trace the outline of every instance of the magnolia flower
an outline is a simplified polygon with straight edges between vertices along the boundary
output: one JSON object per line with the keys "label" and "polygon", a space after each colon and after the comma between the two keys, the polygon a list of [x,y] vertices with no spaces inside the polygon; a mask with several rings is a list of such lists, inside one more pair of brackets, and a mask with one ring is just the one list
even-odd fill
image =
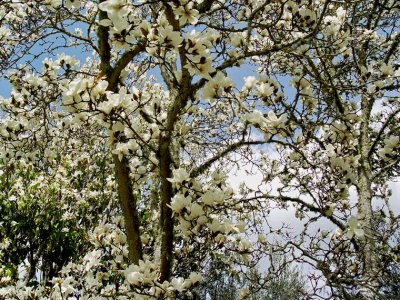
{"label": "magnolia flower", "polygon": [[280,128],[283,127],[284,124],[287,118],[287,114],[286,113],[281,115],[280,117],[277,117],[273,111],[269,111],[268,114],[267,119],[267,123],[269,127],[275,131],[275,130]]}
{"label": "magnolia flower", "polygon": [[274,90],[274,86],[272,86],[267,83],[262,83],[258,85],[257,88],[259,96],[263,97],[264,98],[268,97],[268,96],[272,95],[272,94]]}
{"label": "magnolia flower", "polygon": [[242,239],[241,239],[238,246],[240,252],[241,251],[248,251],[252,246],[252,242],[248,239],[244,238]]}
{"label": "magnolia flower", "polygon": [[346,199],[349,195],[349,189],[347,185],[343,183],[340,183],[336,186],[335,191],[340,194],[339,195],[340,199]]}
{"label": "magnolia flower", "polygon": [[124,156],[129,155],[130,151],[130,145],[127,143],[118,143],[116,146],[116,148],[112,150],[112,153],[118,156],[118,159],[121,161]]}
{"label": "magnolia flower", "polygon": [[264,237],[266,236],[262,234],[258,234],[257,239],[258,242],[261,243],[266,243],[267,241],[266,237]]}
{"label": "magnolia flower", "polygon": [[114,93],[110,91],[105,92],[107,96],[107,101],[102,102],[99,104],[97,108],[102,112],[107,115],[109,115],[114,108],[118,108],[121,107],[125,108],[129,106],[129,103],[132,98],[132,94],[127,94],[127,90],[125,88],[121,88],[119,92],[120,93]]}
{"label": "magnolia flower", "polygon": [[86,263],[85,266],[85,270],[87,271],[99,264],[101,255],[101,250],[93,250],[85,255],[84,259]]}
{"label": "magnolia flower", "polygon": [[356,184],[357,182],[357,174],[353,172],[349,169],[347,172],[346,176],[344,178],[344,182],[349,185]]}
{"label": "magnolia flower", "polygon": [[242,45],[243,45],[244,37],[241,33],[232,33],[230,36],[230,42],[234,47],[238,47]]}
{"label": "magnolia flower", "polygon": [[235,227],[240,233],[244,233],[246,228],[246,223],[242,221],[241,221],[237,223]]}
{"label": "magnolia flower", "polygon": [[209,30],[203,31],[201,33],[201,37],[203,38],[202,42],[205,47],[208,48],[212,48],[214,44],[215,45],[217,41],[220,37],[220,33],[212,29],[207,29]]}
{"label": "magnolia flower", "polygon": [[162,45],[166,44],[166,46],[172,46],[172,48],[177,49],[180,45],[182,43],[183,39],[179,31],[174,31],[172,26],[168,25],[159,29],[159,41]]}
{"label": "magnolia flower", "polygon": [[200,225],[206,224],[208,222],[208,218],[204,215],[200,216],[197,220],[197,224]]}
{"label": "magnolia flower", "polygon": [[0,40],[4,41],[8,39],[12,34],[11,30],[8,28],[4,26],[1,26],[0,29]]}
{"label": "magnolia flower", "polygon": [[199,33],[193,30],[186,36],[186,43],[185,43],[187,51],[187,64],[184,66],[187,68],[191,75],[198,75],[203,77],[209,80],[212,80],[210,73],[216,72],[212,66],[212,62],[210,54],[210,50],[204,45],[208,43],[206,39],[200,36]]}
{"label": "magnolia flower", "polygon": [[326,16],[324,20],[325,26],[324,30],[328,35],[335,36],[338,32],[340,28],[340,22],[338,18],[334,16]]}
{"label": "magnolia flower", "polygon": [[252,124],[256,124],[261,125],[265,124],[266,120],[261,112],[257,110],[253,110],[252,112],[244,114],[243,117],[244,120]]}
{"label": "magnolia flower", "polygon": [[80,94],[85,90],[86,86],[87,80],[81,78],[77,78],[79,79],[74,80],[66,87],[62,86],[60,87],[63,91],[63,100],[62,98],[63,105],[69,105],[75,103],[81,102],[81,98]]}
{"label": "magnolia flower", "polygon": [[96,97],[100,96],[98,95],[103,95],[106,91],[108,84],[108,82],[104,80],[101,80],[92,88],[91,92],[91,96]]}
{"label": "magnolia flower", "polygon": [[115,15],[126,16],[128,12],[126,10],[126,0],[108,0],[99,4],[99,9],[108,13],[108,14]]}
{"label": "magnolia flower", "polygon": [[342,8],[344,7],[340,7],[336,9],[336,14],[339,20],[342,21],[345,19],[347,11],[344,9]]}
{"label": "magnolia flower", "polygon": [[[99,9],[103,11],[107,12],[108,17],[110,18],[113,24],[115,29],[119,32],[120,32],[128,27],[129,25],[127,18],[127,17],[129,13],[129,8],[127,5],[126,0],[108,0],[99,4]],[[103,22],[102,26],[106,25]]]}
{"label": "magnolia flower", "polygon": [[400,139],[400,137],[398,136],[392,136],[394,135],[391,136],[387,139],[384,140],[385,146],[392,148],[393,148],[399,145]]}
{"label": "magnolia flower", "polygon": [[[298,83],[300,88],[302,89],[306,89],[310,87],[311,86],[310,82],[305,78],[303,77],[299,79]],[[304,94],[304,90],[302,93]]]}
{"label": "magnolia flower", "polygon": [[206,193],[202,195],[201,199],[203,203],[209,206],[211,206],[215,203],[219,204],[223,203],[225,199],[225,195],[223,191],[219,189],[214,189],[216,190],[210,190],[206,192]]}
{"label": "magnolia flower", "polygon": [[86,283],[89,287],[94,289],[100,286],[101,286],[101,284],[98,280],[94,278],[93,273],[87,273],[87,274],[84,279]]}
{"label": "magnolia flower", "polygon": [[334,211],[336,207],[336,204],[334,203],[327,203],[324,208],[323,213],[324,215],[328,217],[332,216]]}
{"label": "magnolia flower", "polygon": [[359,228],[359,225],[357,217],[353,216],[350,216],[348,220],[348,227],[346,235],[349,239],[353,238],[353,236],[362,237],[364,236],[364,230],[361,228]]}
{"label": "magnolia flower", "polygon": [[226,236],[223,234],[219,233],[214,239],[216,243],[217,242],[219,244],[221,244],[225,242],[226,240]]}
{"label": "magnolia flower", "polygon": [[203,94],[203,98],[206,99],[211,99],[215,97],[216,95],[221,96],[217,93],[220,91],[218,87],[213,81],[209,81],[204,87],[202,90]]}
{"label": "magnolia flower", "polygon": [[289,11],[290,13],[295,14],[298,10],[298,6],[296,2],[292,1],[287,1],[285,5],[285,9]]}
{"label": "magnolia flower", "polygon": [[171,207],[172,211],[179,213],[181,212],[183,208],[189,207],[191,203],[191,199],[188,195],[188,197],[184,197],[184,195],[179,193],[180,194],[176,194],[172,199],[170,207]]}
{"label": "magnolia flower", "polygon": [[80,0],[65,0],[65,2],[64,3],[66,8],[71,9],[79,8],[80,6]]}
{"label": "magnolia flower", "polygon": [[222,72],[218,72],[213,80],[211,80],[206,84],[202,90],[204,99],[211,99],[215,97],[217,94],[217,96],[221,96],[224,90],[225,91],[229,91],[233,84],[232,80],[228,77],[225,76]]}
{"label": "magnolia flower", "polygon": [[25,80],[27,84],[29,84],[30,87],[37,88],[46,86],[46,82],[41,78],[32,74],[28,74],[24,76],[24,80]]}
{"label": "magnolia flower", "polygon": [[140,273],[140,272],[134,271],[136,272],[130,272],[126,274],[126,279],[130,284],[134,285],[138,285],[142,283],[143,281],[143,274]]}
{"label": "magnolia flower", "polygon": [[189,276],[188,280],[190,280],[192,284],[199,282],[202,280],[202,275],[198,273],[194,272],[191,272]]}
{"label": "magnolia flower", "polygon": [[167,180],[174,183],[181,184],[185,181],[187,181],[190,179],[189,175],[185,169],[180,168],[178,169],[173,170],[173,178],[167,178]]}
{"label": "magnolia flower", "polygon": [[224,74],[223,72],[217,72],[216,77],[215,75],[214,81],[218,86],[224,89],[226,89],[232,87],[233,83],[231,79]]}
{"label": "magnolia flower", "polygon": [[182,26],[188,23],[195,25],[198,21],[199,20],[195,17],[199,14],[198,10],[192,8],[194,4],[190,3],[189,3],[184,6],[180,6],[175,9],[174,11],[176,15],[176,17],[179,21],[180,26]]}
{"label": "magnolia flower", "polygon": [[379,149],[378,151],[378,155],[386,161],[387,161],[395,157],[396,153],[394,150],[394,148],[398,146],[400,137],[398,136],[390,136],[389,138],[384,140],[385,145],[384,148]]}
{"label": "magnolia flower", "polygon": [[204,63],[196,64],[196,68],[194,70],[196,75],[198,75],[206,79],[211,80],[212,80],[212,78],[210,74],[214,72],[215,70],[215,68],[213,67],[210,59],[206,59],[206,60]]}
{"label": "magnolia flower", "polygon": [[208,228],[213,232],[216,232],[221,231],[221,227],[222,227],[221,223],[216,218],[214,219],[213,220],[211,224],[208,224]]}
{"label": "magnolia flower", "polygon": [[[67,68],[65,69],[70,69],[78,65],[79,65],[79,60],[72,56],[62,53],[58,55],[57,56],[57,60],[53,63],[57,65],[58,66],[53,65],[52,68],[57,69],[59,69],[60,66]],[[49,61],[46,61],[47,64],[50,64]]]}
{"label": "magnolia flower", "polygon": [[380,67],[380,69],[381,73],[385,76],[388,76],[393,75],[394,71],[393,67],[390,65],[383,63],[382,64]]}
{"label": "magnolia flower", "polygon": [[209,80],[212,80],[210,73],[214,73],[215,69],[212,65],[212,63],[208,52],[204,52],[204,56],[196,55],[197,56],[191,55],[187,55],[188,61],[188,63],[184,66],[187,68],[191,75],[197,75]]}
{"label": "magnolia flower", "polygon": [[395,152],[389,147],[384,146],[386,147],[379,149],[378,154],[380,157],[386,161],[390,160],[395,154]]}
{"label": "magnolia flower", "polygon": [[249,90],[253,88],[253,87],[256,83],[257,81],[255,77],[253,76],[247,76],[249,77],[244,77],[244,87]]}
{"label": "magnolia flower", "polygon": [[74,292],[75,289],[74,289],[73,285],[74,281],[73,277],[69,276],[62,281],[61,286],[61,290],[62,294],[66,296],[67,297]]}
{"label": "magnolia flower", "polygon": [[171,285],[170,289],[175,290],[181,292],[185,289],[184,283],[184,279],[181,277],[177,277],[179,278],[173,278],[171,281]]}
{"label": "magnolia flower", "polygon": [[242,288],[238,290],[239,294],[238,292],[238,298],[236,299],[240,300],[243,300],[248,299],[249,294],[250,296],[250,291],[246,288]]}
{"label": "magnolia flower", "polygon": [[304,21],[305,19],[307,24],[315,23],[316,18],[316,14],[313,10],[307,9],[303,9],[299,10],[299,12],[300,16]]}
{"label": "magnolia flower", "polygon": [[190,213],[190,218],[193,219],[198,217],[202,215],[204,215],[204,211],[202,206],[196,203],[193,203],[190,208],[191,214]]}

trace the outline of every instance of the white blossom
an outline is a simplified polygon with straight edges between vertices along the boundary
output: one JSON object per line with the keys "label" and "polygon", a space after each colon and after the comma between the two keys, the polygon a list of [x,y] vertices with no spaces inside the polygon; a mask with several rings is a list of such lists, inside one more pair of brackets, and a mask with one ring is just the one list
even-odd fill
{"label": "white blossom", "polygon": [[350,216],[347,221],[348,227],[346,234],[346,235],[349,239],[353,238],[353,236],[359,237],[360,238],[364,236],[364,231],[363,229],[359,227],[359,223],[358,218],[354,216]]}
{"label": "white blossom", "polygon": [[172,170],[173,176],[172,178],[168,178],[168,181],[179,184],[181,184],[184,182],[189,180],[190,179],[189,175],[185,169],[181,168]]}

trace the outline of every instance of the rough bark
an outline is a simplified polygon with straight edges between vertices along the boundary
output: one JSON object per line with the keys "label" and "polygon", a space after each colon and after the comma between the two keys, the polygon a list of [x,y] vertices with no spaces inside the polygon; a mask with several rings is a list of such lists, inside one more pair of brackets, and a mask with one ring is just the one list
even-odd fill
{"label": "rough bark", "polygon": [[[160,162],[159,166],[161,181],[161,216],[160,220],[161,228],[161,251],[160,274],[159,280],[162,282],[170,279],[172,270],[173,259],[174,223],[172,212],[170,207],[171,199],[174,193],[172,184],[168,180],[172,175],[172,166],[173,160],[171,154],[171,145],[173,132],[177,121],[182,110],[185,106],[193,89],[191,85],[191,78],[187,69],[182,68],[182,80],[177,86],[173,87],[168,83],[168,73],[164,77],[165,82],[170,89],[171,105],[168,110],[167,120],[165,126],[165,130],[160,134],[158,154]],[[167,19],[175,31],[179,31],[179,24],[174,15],[171,6],[164,4]],[[180,63],[183,67],[186,63],[186,55],[184,49],[184,45],[182,45],[179,50]]]}
{"label": "rough bark", "polygon": [[172,185],[167,178],[172,178],[171,167],[171,155],[169,149],[171,139],[170,134],[163,133],[163,134],[160,138],[160,151],[159,149],[161,184],[161,234],[161,253],[160,276],[159,280],[162,282],[169,279],[171,275],[173,255],[173,222],[172,211],[170,207],[171,199],[173,195]]}
{"label": "rough bark", "polygon": [[[115,171],[118,189],[119,202],[124,216],[127,241],[129,249],[129,259],[131,263],[138,264],[139,260],[142,259],[142,246],[140,238],[140,222],[138,217],[137,204],[137,200],[134,195],[131,182],[129,175],[129,161],[124,157],[120,160],[117,155],[113,155],[113,159],[115,167]],[[142,47],[139,47],[133,51],[129,51],[118,60],[114,68],[111,65],[111,47],[109,43],[109,33],[107,27],[99,26],[98,32],[99,44],[98,46],[100,59],[101,59],[100,68],[103,76],[104,74],[109,84],[107,88],[109,91],[118,92],[118,81],[121,72],[126,66],[140,51]],[[107,18],[107,13],[100,10],[99,15],[100,20]]]}
{"label": "rough bark", "polygon": [[131,263],[137,264],[142,258],[142,247],[140,237],[140,224],[137,209],[137,200],[134,196],[129,175],[128,161],[124,156],[120,162],[118,156],[114,155],[113,156],[115,167],[116,177],[118,184],[119,203],[122,209],[125,222],[125,227],[129,252],[129,258]]}
{"label": "rough bark", "polygon": [[369,157],[369,152],[370,146],[368,134],[369,132],[369,122],[372,105],[372,100],[365,97],[362,98],[362,121],[360,131],[359,147],[361,156],[360,160],[358,184],[358,192],[359,196],[358,203],[358,215],[360,222],[365,234],[361,248],[363,260],[363,266],[364,270],[362,280],[361,294],[364,299],[375,299],[379,283],[379,267],[374,238],[373,225],[373,212],[371,203],[373,194],[372,191],[372,172]]}
{"label": "rough bark", "polygon": [[167,180],[172,177],[172,163],[173,163],[170,146],[171,146],[173,131],[180,112],[186,104],[188,97],[189,86],[187,86],[180,91],[176,90],[171,92],[172,104],[168,112],[166,130],[160,135],[159,146],[159,166],[161,181],[161,233],[161,251],[160,274],[159,280],[162,282],[170,278],[172,269],[173,251],[173,241],[174,237],[173,232],[173,220],[172,211],[170,207],[171,199],[174,193],[172,183]]}

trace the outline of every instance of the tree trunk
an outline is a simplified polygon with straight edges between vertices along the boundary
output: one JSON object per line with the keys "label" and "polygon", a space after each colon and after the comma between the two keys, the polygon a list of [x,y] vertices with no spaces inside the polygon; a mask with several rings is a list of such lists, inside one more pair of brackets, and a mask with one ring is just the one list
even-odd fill
{"label": "tree trunk", "polygon": [[169,205],[170,205],[173,192],[172,189],[172,183],[167,180],[172,177],[171,169],[171,156],[169,148],[170,142],[170,133],[162,133],[160,140],[160,160],[161,190],[161,249],[160,282],[162,282],[169,279],[171,275],[173,252],[173,222],[172,211]]}
{"label": "tree trunk", "polygon": [[358,176],[358,192],[359,196],[357,208],[358,208],[358,215],[360,222],[365,234],[364,238],[361,242],[362,259],[363,267],[362,285],[360,290],[361,296],[365,299],[375,299],[379,285],[379,267],[374,238],[373,221],[373,212],[371,203],[373,194],[372,191],[372,172],[369,157],[369,153],[370,145],[368,133],[369,133],[369,122],[372,105],[372,100],[364,96],[362,99],[362,119],[361,123],[359,144],[360,154],[361,155]]}
{"label": "tree trunk", "polygon": [[[138,218],[137,205],[137,200],[134,195],[129,174],[129,162],[124,156],[120,161],[117,155],[113,155],[113,159],[115,167],[115,173],[118,186],[118,192],[120,205],[124,216],[126,233],[129,250],[129,258],[131,263],[138,264],[139,260],[142,259],[142,246],[140,238],[140,223]],[[118,80],[123,69],[131,60],[135,56],[136,52],[134,51],[128,51],[116,63],[114,69],[111,65],[111,47],[109,43],[109,28],[104,26],[98,26],[98,44],[100,60],[100,67],[102,74],[106,76],[108,84],[107,90],[118,93]],[[99,13],[99,20],[107,19],[108,17],[107,13],[100,10]],[[99,3],[106,1],[104,0],[100,0]]]}
{"label": "tree trunk", "polygon": [[125,222],[125,227],[129,252],[129,258],[131,263],[138,264],[139,260],[142,259],[142,247],[140,237],[140,225],[137,210],[137,200],[134,195],[129,175],[129,161],[124,156],[120,161],[117,155],[113,155],[115,167],[116,177],[118,185],[119,202],[122,209]]}

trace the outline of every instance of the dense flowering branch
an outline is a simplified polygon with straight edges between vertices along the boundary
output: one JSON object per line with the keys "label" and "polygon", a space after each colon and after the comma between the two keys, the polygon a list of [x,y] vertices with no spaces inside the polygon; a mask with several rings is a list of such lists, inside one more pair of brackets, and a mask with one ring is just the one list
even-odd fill
{"label": "dense flowering branch", "polygon": [[[2,117],[0,125],[1,152],[0,162],[4,168],[0,173],[0,210],[5,216],[0,232],[0,296],[12,299],[35,298],[101,297],[120,299],[196,299],[212,265],[220,264],[231,278],[251,278],[236,295],[242,300],[268,288],[283,269],[273,259],[276,255],[284,257],[283,265],[301,263],[310,266],[308,288],[301,292],[305,297],[373,299],[395,289],[388,284],[396,272],[398,249],[399,216],[391,206],[389,184],[399,176],[399,64],[398,5],[395,1],[365,0],[349,3],[324,0],[300,1],[152,1],[106,0],[97,1],[48,0],[24,2],[7,1],[0,10],[0,64],[11,86],[11,93],[1,98]],[[265,262],[265,269],[250,272]],[[42,61],[42,51],[50,56]]]}

